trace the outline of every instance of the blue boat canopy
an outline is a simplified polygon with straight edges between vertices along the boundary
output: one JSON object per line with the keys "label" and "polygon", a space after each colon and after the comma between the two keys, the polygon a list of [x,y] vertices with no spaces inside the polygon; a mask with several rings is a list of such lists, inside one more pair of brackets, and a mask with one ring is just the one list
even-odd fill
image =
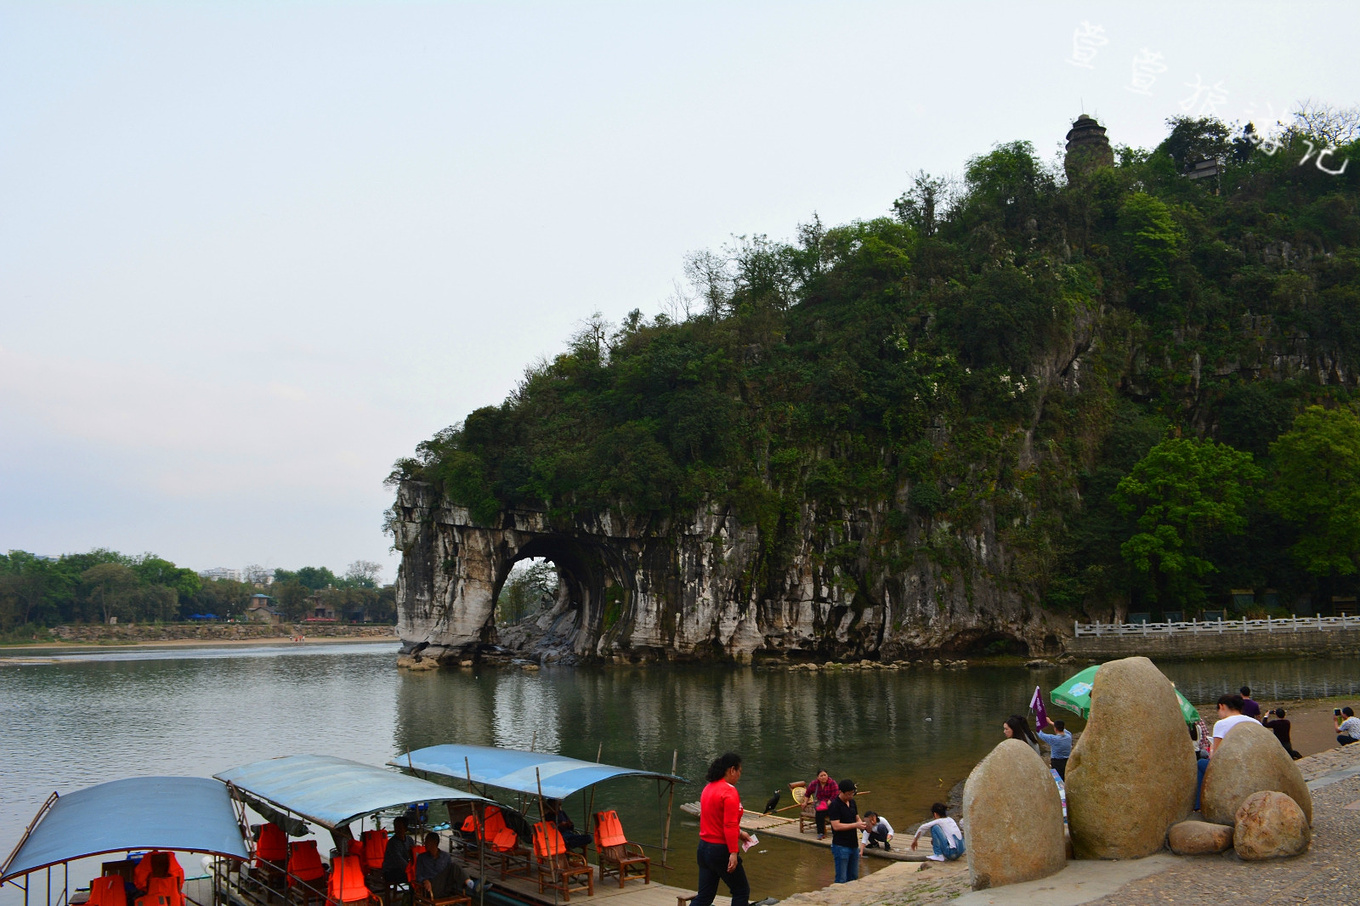
{"label": "blue boat canopy", "polygon": [[536,795],[540,788],[546,797],[560,799],[582,789],[617,777],[634,776],[674,783],[689,783],[683,778],[675,775],[606,765],[549,753],[514,750],[486,746],[445,744],[415,750],[388,763],[392,765]]}
{"label": "blue boat canopy", "polygon": [[249,857],[228,791],[221,783],[205,778],[181,777],[142,777],[108,782],[50,799],[36,817],[34,824],[0,871],[0,882],[60,863],[111,852],[154,849],[196,852],[245,859]]}
{"label": "blue boat canopy", "polygon": [[217,779],[253,796],[329,829],[334,829],[365,816],[389,809],[432,801],[492,801],[480,796],[377,767],[330,756],[312,755],[293,755],[252,763],[214,774]]}

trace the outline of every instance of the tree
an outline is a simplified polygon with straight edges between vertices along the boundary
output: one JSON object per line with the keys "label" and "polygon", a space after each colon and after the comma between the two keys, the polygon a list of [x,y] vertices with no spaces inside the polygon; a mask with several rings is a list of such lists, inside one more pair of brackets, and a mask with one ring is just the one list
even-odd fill
{"label": "tree", "polygon": [[249,564],[243,569],[242,573],[243,581],[249,584],[262,586],[267,585],[273,576],[273,573],[265,567],[259,564]]}
{"label": "tree", "polygon": [[501,622],[516,622],[551,606],[558,586],[557,570],[549,560],[526,560],[514,565],[498,598],[497,615]]}
{"label": "tree", "polygon": [[1128,197],[1118,215],[1119,228],[1130,249],[1130,269],[1136,277],[1139,292],[1147,296],[1156,296],[1167,293],[1173,288],[1171,265],[1183,241],[1183,235],[1165,204],[1154,196],[1136,192]]}
{"label": "tree", "polygon": [[930,176],[922,169],[913,179],[913,187],[893,202],[893,210],[900,221],[913,227],[923,236],[929,237],[935,234],[941,214],[949,199],[950,184],[946,179]]}
{"label": "tree", "polygon": [[84,571],[81,575],[82,581],[88,586],[87,599],[99,609],[104,623],[108,623],[113,616],[125,617],[129,615],[125,605],[130,594],[138,583],[137,576],[132,569],[120,563],[100,563]]}
{"label": "tree", "polygon": [[1328,409],[1312,405],[1295,419],[1290,431],[1278,438],[1270,447],[1274,478],[1267,503],[1275,512],[1298,527],[1299,538],[1290,551],[1306,571],[1318,577],[1354,574],[1360,561],[1360,418],[1348,408]]}
{"label": "tree", "polygon": [[377,588],[382,571],[382,565],[374,561],[357,560],[350,563],[346,571],[345,578],[352,586],[371,589]]}
{"label": "tree", "polygon": [[1309,99],[1301,103],[1294,113],[1293,130],[1321,140],[1327,146],[1339,146],[1348,144],[1360,137],[1360,106],[1342,108]]}
{"label": "tree", "polygon": [[1192,164],[1202,159],[1224,157],[1231,148],[1230,132],[1227,126],[1215,117],[1196,118],[1179,116],[1167,119],[1167,124],[1172,127],[1170,133],[1160,146],[1158,150],[1171,156],[1179,170],[1184,171]]}
{"label": "tree", "polygon": [[1246,528],[1245,510],[1248,487],[1263,476],[1250,454],[1214,442],[1171,437],[1157,444],[1118,484],[1113,497],[1123,514],[1136,516],[1137,532],[1121,545],[1121,553],[1132,569],[1150,583],[1159,603],[1197,603],[1204,598],[1199,580],[1216,569],[1205,555],[1207,545],[1219,534],[1240,535]]}

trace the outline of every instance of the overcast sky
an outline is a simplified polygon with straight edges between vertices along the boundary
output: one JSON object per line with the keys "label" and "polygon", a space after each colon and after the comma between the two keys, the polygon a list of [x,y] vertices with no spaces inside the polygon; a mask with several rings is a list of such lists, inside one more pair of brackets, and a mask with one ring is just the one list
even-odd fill
{"label": "overcast sky", "polygon": [[594,310],[615,322],[631,309],[657,314],[692,250],[717,249],[738,233],[786,239],[816,212],[829,225],[884,215],[918,170],[954,175],[992,144],[1026,138],[1051,159],[1078,113],[1097,115],[1114,143],[1153,147],[1165,134],[1164,119],[1184,112],[1271,123],[1308,96],[1344,106],[1360,103],[1360,20],[1351,4],[768,3],[588,4],[289,2],[0,3],[0,547],[54,555],[102,546],[129,553],[151,551],[194,569],[255,563],[288,568],[381,560],[391,582],[397,561],[380,529],[390,465],[436,431],[507,395],[527,365],[556,353]]}

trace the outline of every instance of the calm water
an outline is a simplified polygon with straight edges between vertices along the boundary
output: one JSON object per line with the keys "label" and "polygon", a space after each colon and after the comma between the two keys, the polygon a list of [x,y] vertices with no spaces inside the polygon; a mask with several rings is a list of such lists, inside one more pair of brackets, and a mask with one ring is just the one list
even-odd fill
{"label": "calm water", "polygon": [[[7,855],[46,796],[113,779],[144,774],[210,775],[228,767],[284,754],[325,752],[377,765],[405,751],[445,741],[545,750],[622,765],[669,771],[675,753],[680,774],[696,782],[677,789],[671,870],[654,872],[661,880],[692,887],[697,821],[678,812],[679,803],[697,799],[708,760],[730,748],[746,758],[741,789],[746,806],[758,809],[774,791],[806,778],[823,765],[836,777],[851,776],[863,791],[860,808],[880,811],[901,831],[915,824],[999,739],[1002,719],[1023,709],[1036,683],[1048,689],[1076,669],[976,668],[965,671],[794,673],[737,668],[551,669],[530,673],[510,669],[406,674],[396,670],[390,643],[327,646],[89,652],[38,663],[38,655],[0,655],[29,663],[0,666],[0,857]],[[1166,664],[1162,668],[1193,702],[1206,702],[1247,681],[1264,700],[1360,693],[1360,659]],[[745,858],[756,898],[823,886],[832,880],[830,852],[768,838]],[[632,838],[658,843],[665,805],[653,782],[620,780],[597,789],[595,806],[617,807]],[[581,824],[589,805],[576,796],[566,807]],[[12,886],[0,891],[2,906],[19,902]]]}

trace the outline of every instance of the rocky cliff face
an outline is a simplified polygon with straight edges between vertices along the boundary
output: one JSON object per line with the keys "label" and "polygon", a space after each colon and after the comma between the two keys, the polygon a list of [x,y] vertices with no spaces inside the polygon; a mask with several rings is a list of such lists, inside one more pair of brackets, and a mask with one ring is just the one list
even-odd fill
{"label": "rocky cliff face", "polygon": [[[621,658],[630,660],[783,657],[814,659],[902,655],[925,650],[971,650],[990,639],[1013,638],[1035,651],[1055,648],[1059,627],[1027,603],[1020,592],[1000,588],[991,576],[1004,574],[1005,552],[990,530],[965,540],[977,557],[968,575],[952,574],[921,556],[905,570],[873,569],[830,565],[830,547],[877,537],[885,511],[863,511],[839,530],[826,529],[811,508],[805,509],[800,526],[801,543],[784,570],[761,588],[758,583],[767,555],[756,531],[723,512],[700,512],[690,523],[657,528],[617,521],[607,514],[568,526],[552,526],[540,512],[506,512],[496,527],[472,525],[465,509],[440,503],[426,485],[408,481],[399,488],[397,543],[404,556],[398,579],[399,634],[408,650],[425,642],[424,656],[461,657],[481,645],[508,642],[546,659],[583,660]],[[514,562],[525,557],[546,557],[556,564],[563,583],[557,604],[528,631],[522,628],[506,639],[498,638],[493,618],[495,599]]]}

